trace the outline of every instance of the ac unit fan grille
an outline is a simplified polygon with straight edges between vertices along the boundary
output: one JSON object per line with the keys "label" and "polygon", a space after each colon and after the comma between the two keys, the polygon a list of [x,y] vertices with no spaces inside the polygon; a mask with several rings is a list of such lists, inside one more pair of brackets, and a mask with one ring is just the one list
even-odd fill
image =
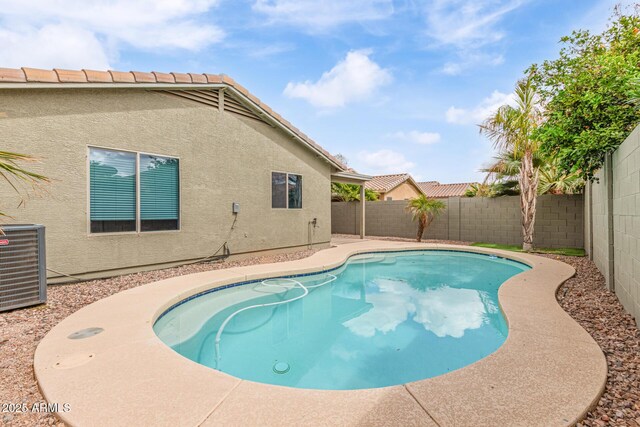
{"label": "ac unit fan grille", "polygon": [[0,237],[1,240],[8,240],[9,244],[0,246],[0,311],[31,305],[38,304],[45,301],[46,295],[46,280],[44,276],[44,259],[42,259],[44,252],[44,242],[42,238],[44,229],[36,226],[29,228],[25,226],[13,227],[9,226],[3,228],[5,235]]}

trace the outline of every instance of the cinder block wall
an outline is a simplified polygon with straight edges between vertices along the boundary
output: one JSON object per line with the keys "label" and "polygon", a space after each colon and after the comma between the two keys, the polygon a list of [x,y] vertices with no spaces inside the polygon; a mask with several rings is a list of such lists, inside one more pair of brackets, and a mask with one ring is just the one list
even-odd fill
{"label": "cinder block wall", "polygon": [[[413,222],[411,214],[406,211],[407,200],[399,200],[397,201],[380,201],[367,203],[366,208],[366,234],[374,236],[395,236],[399,237],[412,238],[416,237],[417,229],[417,225]],[[430,239],[448,239],[448,221],[446,213],[440,217],[435,219],[425,234],[425,238]],[[357,206],[358,214],[360,211],[359,203],[351,203]],[[356,229],[359,230],[359,222]],[[333,220],[333,209],[332,211],[332,222]]]}
{"label": "cinder block wall", "polygon": [[635,316],[640,323],[640,126],[624,142],[614,153],[612,161],[613,195],[613,247],[614,259],[613,263],[615,292],[626,309]]}
{"label": "cinder block wall", "polygon": [[613,267],[613,257],[609,247],[614,244],[610,237],[609,223],[609,208],[608,198],[609,178],[603,169],[596,174],[597,181],[588,185],[587,190],[589,196],[585,200],[585,211],[589,213],[587,224],[591,227],[586,229],[589,236],[585,239],[591,243],[586,246],[587,251],[599,270],[604,276],[608,287],[613,290],[612,277]]}
{"label": "cinder block wall", "polygon": [[640,326],[640,125],[629,136],[605,163],[604,167],[596,175],[597,181],[590,184],[588,190],[589,197],[586,198],[586,209],[590,214],[588,219],[590,227],[586,227],[586,232],[589,236],[590,243],[587,249],[591,258],[607,280],[608,287],[614,291],[625,308],[635,317],[636,323]]}
{"label": "cinder block wall", "polygon": [[357,207],[358,203],[333,202],[331,205],[331,227],[332,233],[345,234],[359,234],[359,230],[356,228],[357,214],[358,214]]}
{"label": "cinder block wall", "polygon": [[[487,242],[518,245],[522,243],[520,220],[519,197],[483,198],[463,198],[442,199],[447,206],[445,212],[433,222],[425,234],[425,239],[457,240],[477,242]],[[538,210],[536,222],[535,239],[537,245],[543,247],[584,247],[583,220],[584,201],[581,195],[574,196],[542,196],[538,198]],[[407,201],[379,201],[366,203],[366,234],[370,236],[388,236],[412,238],[416,237],[417,226],[405,208]],[[358,202],[333,202],[332,207],[332,233],[355,234],[359,233],[359,216],[360,208]]]}
{"label": "cinder block wall", "polygon": [[582,195],[547,195],[538,197],[535,231],[535,243],[540,247],[567,247],[584,248],[584,203]]}
{"label": "cinder block wall", "polygon": [[519,197],[501,197],[499,198],[460,198],[461,216],[461,240],[475,242],[486,242],[506,244],[522,244]]}

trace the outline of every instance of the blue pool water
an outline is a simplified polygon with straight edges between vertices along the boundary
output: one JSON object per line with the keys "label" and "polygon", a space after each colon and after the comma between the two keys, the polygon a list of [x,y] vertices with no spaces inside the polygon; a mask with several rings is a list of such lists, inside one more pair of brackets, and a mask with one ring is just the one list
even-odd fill
{"label": "blue pool water", "polygon": [[489,256],[462,252],[429,250],[420,251],[366,254],[353,257],[338,269],[318,274],[250,283],[204,294],[172,308],[155,323],[154,330],[161,339],[178,353],[194,361],[237,377],[258,382],[301,388],[326,389],[354,389],[384,387],[437,376],[465,366],[485,357],[499,348],[506,338],[508,329],[498,304],[497,291],[503,282],[530,267],[517,262]]}

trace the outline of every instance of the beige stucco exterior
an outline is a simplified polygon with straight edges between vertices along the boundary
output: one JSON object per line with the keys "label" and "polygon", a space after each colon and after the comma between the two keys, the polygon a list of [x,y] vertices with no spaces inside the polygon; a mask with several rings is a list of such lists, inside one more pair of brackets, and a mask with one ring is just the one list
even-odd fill
{"label": "beige stucco exterior", "polygon": [[418,196],[422,193],[413,185],[410,182],[406,181],[389,191],[385,193],[380,193],[380,200],[407,200]]}
{"label": "beige stucco exterior", "polygon": [[[0,90],[0,146],[2,150],[31,154],[42,161],[29,167],[51,178],[53,182],[45,187],[46,193],[28,199],[24,207],[16,208],[20,200],[8,185],[0,185],[1,209],[13,217],[12,223],[40,223],[46,226],[48,268],[70,275],[95,272],[105,275],[126,269],[197,259],[214,254],[226,240],[232,254],[298,247],[310,244],[327,245],[330,239],[330,175],[333,170],[328,162],[284,132],[265,123],[163,93],[139,89],[54,89]],[[98,235],[88,233],[88,188],[87,155],[89,145],[178,157],[180,161],[181,214],[179,231]],[[298,210],[271,209],[271,171],[290,172],[303,175],[303,208]],[[233,228],[232,202],[240,202],[240,212]],[[318,219],[317,228],[309,226],[313,217]]]}

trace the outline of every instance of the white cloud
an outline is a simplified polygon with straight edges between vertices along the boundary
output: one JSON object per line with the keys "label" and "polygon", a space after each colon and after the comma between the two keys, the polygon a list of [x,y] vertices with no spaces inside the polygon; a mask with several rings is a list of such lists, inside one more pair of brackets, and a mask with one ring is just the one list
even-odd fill
{"label": "white cloud", "polygon": [[514,105],[515,96],[513,93],[507,94],[498,91],[494,91],[490,96],[484,99],[476,106],[470,109],[458,108],[452,105],[446,112],[446,118],[447,122],[457,124],[478,124],[480,123],[492,114],[501,106],[507,104]]}
{"label": "white cloud", "polygon": [[407,283],[401,280],[393,279],[376,279],[372,282],[377,286],[379,292],[373,293],[367,293],[366,302],[373,306],[370,310],[359,316],[348,320],[344,324],[352,333],[365,337],[371,337],[379,332],[385,334],[394,330],[409,318],[440,338],[448,337],[461,338],[467,330],[477,329],[487,323],[488,315],[493,307],[486,307],[480,292],[476,290],[452,288],[446,285],[439,288],[422,291],[414,289]]}
{"label": "white cloud", "polygon": [[392,77],[390,71],[381,67],[370,59],[370,51],[366,50],[349,51],[344,59],[339,62],[330,70],[322,74],[319,80],[315,82],[307,81],[300,83],[289,82],[283,92],[287,97],[304,99],[314,106],[324,108],[331,108],[342,107],[349,103],[365,100],[371,96],[378,88],[392,82]]}
{"label": "white cloud", "polygon": [[438,133],[426,132],[422,132],[413,130],[408,132],[400,131],[386,135],[391,138],[408,141],[418,144],[425,145],[433,144],[439,142],[442,136]]}
{"label": "white cloud", "polygon": [[39,29],[33,28],[26,29],[20,32],[14,32],[0,29],[0,62],[3,66],[18,67],[52,68],[53,66],[61,68],[74,68],[105,69],[109,67],[108,56],[100,43],[92,32],[77,28],[64,25],[45,25]]}
{"label": "white cloud", "polygon": [[427,24],[427,34],[440,44],[453,45],[464,48],[477,47],[489,43],[496,42],[504,37],[504,32],[495,26],[507,14],[524,4],[526,0],[432,0],[426,4],[425,9]]}
{"label": "white cloud", "polygon": [[501,65],[504,61],[503,55],[490,51],[496,47],[491,45],[505,38],[505,31],[499,26],[506,16],[530,0],[430,0],[425,3],[423,8],[426,19],[426,34],[432,42],[432,46],[439,47],[452,48],[452,58],[443,65],[442,72],[451,75],[457,75],[469,70],[479,67]]}
{"label": "white cloud", "polygon": [[387,18],[394,13],[393,0],[325,0],[321,1],[313,0],[256,0],[253,6],[254,10],[267,16],[271,23],[282,23],[296,26],[310,32],[323,32],[337,26],[355,22],[375,21]]}
{"label": "white cloud", "polygon": [[405,158],[404,154],[388,149],[382,149],[374,152],[364,151],[358,152],[358,160],[363,165],[363,169],[369,173],[376,174],[402,173],[411,170],[416,164]]}
{"label": "white cloud", "polygon": [[[111,1],[97,0],[24,0],[20,1],[0,0],[0,35],[2,42],[0,57],[4,66],[18,67],[26,64],[46,68],[54,67],[83,68],[109,68],[108,58],[113,59],[123,45],[144,49],[173,48],[197,51],[206,46],[220,41],[225,35],[219,27],[198,19],[202,15],[218,4],[219,0],[115,0]],[[34,46],[30,52],[28,46]]]}

